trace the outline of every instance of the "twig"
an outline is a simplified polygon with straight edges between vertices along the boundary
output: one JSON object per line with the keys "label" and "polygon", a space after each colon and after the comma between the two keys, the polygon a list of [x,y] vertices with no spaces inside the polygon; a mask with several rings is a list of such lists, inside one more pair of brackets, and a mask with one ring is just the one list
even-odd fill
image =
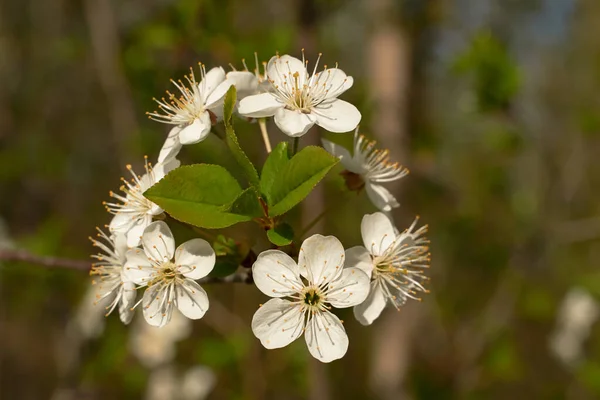
{"label": "twig", "polygon": [[25,262],[51,268],[62,268],[87,271],[90,270],[91,265],[91,261],[78,260],[36,255],[23,250],[14,250],[0,249],[0,261],[14,261]]}
{"label": "twig", "polygon": [[272,149],[267,129],[266,125],[266,121],[264,118],[260,118],[258,121],[259,126],[262,134],[263,139],[267,153],[271,153]]}
{"label": "twig", "polygon": [[[0,249],[0,261],[9,261],[24,262],[38,265],[49,268],[59,268],[83,271],[89,271],[91,268],[92,261],[43,256],[32,254],[24,250],[20,250]],[[253,282],[251,273],[247,268],[237,273],[224,277],[205,277],[197,282],[201,284],[230,283],[245,283],[249,284]]]}
{"label": "twig", "polygon": [[292,141],[292,156],[293,156],[297,153],[299,145],[299,142],[300,138],[298,137],[294,137]]}

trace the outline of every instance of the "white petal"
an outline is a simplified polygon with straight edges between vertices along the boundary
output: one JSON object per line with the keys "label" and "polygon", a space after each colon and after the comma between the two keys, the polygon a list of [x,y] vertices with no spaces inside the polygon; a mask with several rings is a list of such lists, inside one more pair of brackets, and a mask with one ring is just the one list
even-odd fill
{"label": "white petal", "polygon": [[254,334],[261,342],[265,348],[270,349],[280,348],[286,346],[295,340],[302,334],[304,321],[303,314],[300,307],[287,300],[281,299],[271,299],[257,310],[252,319],[252,330]]}
{"label": "white petal", "polygon": [[149,226],[152,221],[152,215],[145,214],[134,220],[134,222],[129,230],[126,235],[127,237],[127,245],[131,248],[138,247],[141,243],[141,238],[145,229]]}
{"label": "white petal", "polygon": [[135,218],[133,218],[131,213],[118,212],[118,213],[114,215],[109,225],[109,232],[126,234],[130,230],[134,223]]}
{"label": "white petal", "polygon": [[160,151],[158,159],[158,163],[168,162],[173,159],[178,155],[180,151],[182,146],[179,140],[179,134],[181,130],[180,126],[175,126],[177,127],[172,128]]}
{"label": "white petal", "polygon": [[358,268],[344,268],[342,274],[334,281],[330,282],[327,292],[325,301],[337,308],[345,308],[354,306],[363,302],[369,293],[370,287],[370,277],[364,272]]}
{"label": "white petal", "polygon": [[367,181],[365,185],[365,189],[368,197],[375,206],[382,211],[389,212],[394,208],[399,207],[399,204],[393,195],[384,187],[380,185],[372,183]]}
{"label": "white petal", "polygon": [[257,288],[270,297],[282,297],[291,295],[300,291],[304,286],[299,277],[299,273],[298,266],[294,260],[284,252],[277,250],[268,250],[259,254],[259,255],[252,267],[253,279]]}
{"label": "white petal", "polygon": [[335,68],[332,68],[321,71],[312,78],[314,83],[320,86],[325,84],[328,91],[327,98],[336,98],[344,92],[352,87],[353,83],[353,78],[346,75],[342,70]]}
{"label": "white petal", "polygon": [[321,139],[322,144],[325,149],[331,154],[340,159],[343,166],[352,172],[357,173],[355,163],[351,154],[346,148],[342,146],[325,139]]}
{"label": "white petal", "polygon": [[374,256],[382,255],[394,241],[396,237],[393,225],[385,214],[379,212],[372,214],[368,214],[363,217],[361,224],[361,234],[365,248]]}
{"label": "white petal", "polygon": [[298,137],[302,136],[317,122],[317,118],[312,114],[306,114],[299,111],[294,111],[283,108],[281,108],[276,111],[274,119],[277,126],[282,132],[291,137]]}
{"label": "white petal", "polygon": [[356,319],[363,325],[369,325],[376,319],[377,319],[385,307],[387,301],[383,291],[377,281],[373,281],[371,284],[371,289],[367,298],[364,302],[354,307],[354,314]]}
{"label": "white petal", "polygon": [[215,109],[215,112],[219,117],[222,116],[222,110],[224,102],[224,98],[227,92],[233,83],[229,80],[225,80],[220,83],[208,97],[206,100],[205,108],[210,109]]}
{"label": "white petal", "polygon": [[205,104],[207,99],[212,92],[226,79],[226,75],[224,69],[221,67],[214,67],[205,74],[204,79],[198,84],[202,97]]}
{"label": "white petal", "polygon": [[158,284],[150,287],[145,291],[142,302],[143,308],[143,315],[148,324],[158,327],[164,327],[170,320],[173,312],[174,304],[173,300],[174,296],[173,292],[174,288],[173,285],[162,285]]}
{"label": "white petal", "polygon": [[127,252],[126,256],[127,260],[124,266],[123,273],[126,279],[123,280],[132,282],[138,285],[146,285],[151,279],[151,277],[155,272],[152,264],[143,251],[139,249],[132,249]]}
{"label": "white petal", "polygon": [[177,285],[176,293],[177,291],[177,307],[183,315],[191,319],[199,319],[203,317],[209,307],[208,297],[205,291],[194,281],[190,279],[185,279],[182,285]]}
{"label": "white petal", "polygon": [[355,129],[358,125],[361,119],[361,114],[355,106],[343,100],[335,99],[335,100],[319,104],[313,112],[317,117],[317,124],[330,132],[337,132],[335,133],[347,132]]}
{"label": "white petal", "polygon": [[249,96],[242,99],[239,104],[238,111],[239,114],[247,117],[258,118],[269,117],[275,115],[276,111],[284,107],[284,104],[279,101],[276,97],[269,93],[263,93],[255,95]]}
{"label": "white petal", "polygon": [[136,295],[136,289],[135,285],[131,282],[123,282],[122,295],[121,299],[119,303],[119,314],[121,321],[125,324],[129,324],[133,318],[134,312],[132,308],[135,303]]}
{"label": "white petal", "polygon": [[127,245],[127,238],[125,234],[118,232],[113,235],[114,251],[120,263],[124,264],[126,260],[126,254],[129,249]]}
{"label": "white petal", "polygon": [[144,251],[149,259],[159,262],[163,262],[172,260],[175,248],[175,242],[171,231],[166,223],[162,221],[157,221],[150,224],[144,231],[142,238],[142,243]]}
{"label": "white petal", "polygon": [[[152,173],[147,173],[143,174],[139,180],[139,193],[143,193],[151,187],[157,182],[156,176],[159,171],[154,171],[154,167]],[[162,178],[163,176],[157,175]],[[156,165],[161,165],[160,163]],[[128,195],[129,199],[130,195]]]}
{"label": "white petal", "polygon": [[178,267],[179,272],[188,278],[196,280],[205,277],[211,272],[215,265],[216,257],[214,250],[206,240],[198,238],[186,242],[180,245],[175,252],[175,262]]}
{"label": "white petal", "polygon": [[307,239],[303,242],[300,249],[298,263],[301,275],[308,279],[309,282],[321,285],[322,283],[329,282],[336,279],[341,273],[343,268],[345,255],[342,243],[335,236],[324,236],[316,234]]}
{"label": "white petal", "polygon": [[258,93],[259,83],[257,78],[255,74],[251,72],[247,71],[232,71],[228,73],[226,80],[232,83],[236,87],[237,99],[238,101],[242,99],[247,96]]}
{"label": "white petal", "polygon": [[294,57],[287,55],[283,55],[281,56],[275,56],[271,58],[267,66],[267,75],[269,79],[273,81],[274,86],[284,87],[292,85],[294,82],[294,74],[298,73],[297,77],[298,81],[298,87],[302,87],[306,81],[308,75],[304,63],[300,60]]}
{"label": "white petal", "polygon": [[355,267],[360,269],[367,274],[368,277],[370,278],[374,267],[372,258],[369,252],[365,247],[361,246],[357,246],[350,248],[345,251],[345,263],[344,261],[345,268]]}
{"label": "white petal", "polygon": [[152,170],[153,180],[154,180],[153,184],[163,179],[166,174],[173,170],[177,168],[181,165],[180,161],[174,158],[164,161],[164,163],[160,162],[153,166]]}
{"label": "white petal", "polygon": [[211,127],[211,123],[210,116],[208,112],[204,112],[189,125],[183,128],[179,134],[179,140],[182,145],[188,145],[197,143],[203,140],[207,137],[210,132]]}
{"label": "white petal", "polygon": [[343,357],[347,351],[349,342],[344,328],[338,317],[328,312],[321,312],[313,315],[306,327],[305,338],[311,355],[320,361],[326,363]]}

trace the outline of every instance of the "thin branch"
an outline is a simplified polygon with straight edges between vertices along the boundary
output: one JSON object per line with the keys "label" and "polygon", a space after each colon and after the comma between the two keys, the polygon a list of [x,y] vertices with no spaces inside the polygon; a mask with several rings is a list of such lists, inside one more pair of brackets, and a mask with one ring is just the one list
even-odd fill
{"label": "thin branch", "polygon": [[[0,262],[4,261],[23,262],[39,265],[48,268],[54,268],[69,269],[83,271],[89,271],[91,268],[92,261],[43,256],[32,254],[24,250],[0,249]],[[242,283],[251,284],[253,281],[250,270],[245,268],[239,272],[225,277],[208,277],[198,280],[198,284],[231,283]]]}
{"label": "thin branch", "polygon": [[0,261],[12,261],[25,262],[39,265],[50,268],[62,268],[86,271],[89,271],[91,267],[91,261],[78,260],[36,255],[23,250],[0,249]]}
{"label": "thin branch", "polygon": [[293,156],[297,153],[299,145],[299,142],[300,138],[298,137],[294,137],[292,140],[292,156]]}
{"label": "thin branch", "polygon": [[273,150],[272,149],[267,129],[266,123],[266,119],[261,117],[258,121],[258,122],[262,135],[266,151],[269,153]]}

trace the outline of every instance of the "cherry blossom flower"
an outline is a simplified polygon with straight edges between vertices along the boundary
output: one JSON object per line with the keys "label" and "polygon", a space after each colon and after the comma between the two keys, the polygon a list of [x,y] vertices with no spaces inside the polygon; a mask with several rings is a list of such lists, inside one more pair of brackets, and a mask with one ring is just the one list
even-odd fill
{"label": "cherry blossom flower", "polygon": [[211,68],[207,73],[204,64],[200,64],[201,80],[197,83],[193,70],[184,79],[188,82],[170,80],[180,93],[175,95],[167,90],[167,99],[163,98],[160,100],[154,99],[158,104],[159,110],[146,114],[153,120],[168,124],[176,125],[170,132],[158,158],[159,162],[168,162],[176,156],[183,145],[194,144],[204,140],[210,132],[212,124],[217,122],[218,118],[222,117],[222,111],[224,97],[232,82],[226,80],[225,71],[220,67]]}
{"label": "cherry blossom flower", "polygon": [[136,286],[124,276],[123,269],[128,248],[125,235],[121,233],[117,233],[109,237],[102,230],[98,229],[98,240],[90,237],[94,246],[99,248],[101,252],[91,256],[97,260],[93,265],[89,275],[98,277],[92,280],[92,284],[97,286],[96,298],[95,305],[105,299],[108,299],[109,303],[106,314],[107,317],[118,306],[120,319],[125,324],[129,324],[133,316],[133,312],[131,308],[134,305],[136,296]]}
{"label": "cherry blossom flower", "polygon": [[342,164],[346,169],[343,173],[348,189],[359,191],[364,188],[371,202],[381,211],[388,212],[400,205],[396,199],[382,184],[400,179],[408,174],[408,169],[395,162],[389,161],[389,151],[376,149],[376,142],[367,140],[363,135],[358,135],[358,127],[355,132],[353,156],[346,148],[322,138],[323,147],[330,153],[339,158]]}
{"label": "cherry blossom flower", "polygon": [[128,181],[122,178],[123,184],[120,188],[124,195],[118,194],[112,191],[108,194],[119,202],[113,203],[103,202],[108,212],[115,214],[109,226],[111,233],[122,233],[126,235],[127,239],[127,245],[130,247],[137,247],[140,243],[141,236],[144,230],[152,221],[153,217],[163,213],[163,209],[143,196],[143,193],[159,181],[170,171],[178,167],[180,163],[175,159],[171,160],[168,164],[158,163],[153,168],[145,158],[145,174],[141,176],[137,176],[130,165],[126,165],[132,176],[132,180]]}
{"label": "cherry blossom flower", "polygon": [[243,116],[255,118],[261,118],[273,116],[276,124],[286,135],[293,137],[303,136],[314,124],[318,125],[331,132],[347,132],[353,130],[361,120],[361,115],[356,106],[336,98],[352,86],[353,78],[348,76],[341,70],[336,67],[317,72],[318,59],[311,76],[307,70],[305,61],[286,55],[281,56],[277,55],[271,58],[267,66],[267,77],[270,84],[267,92],[246,97],[240,101],[238,112]]}
{"label": "cherry blossom flower", "polygon": [[301,246],[298,263],[285,253],[278,250],[268,250],[261,253],[252,268],[255,284],[264,293],[273,298],[259,308],[252,319],[252,329],[255,335],[267,349],[272,349],[284,347],[296,339],[304,332],[309,351],[314,357],[323,362],[329,362],[343,357],[348,347],[348,338],[341,321],[330,311],[332,307],[339,308],[351,307],[361,303],[366,298],[369,288],[369,277],[358,268],[344,268],[344,249],[339,240],[331,235],[326,237],[316,234],[305,240]]}
{"label": "cherry blossom flower", "polygon": [[398,310],[409,298],[416,299],[416,291],[428,292],[421,283],[429,279],[423,273],[429,266],[428,240],[423,236],[427,231],[427,225],[415,230],[418,217],[406,231],[398,233],[389,218],[383,213],[378,212],[362,217],[361,230],[364,246],[357,246],[346,250],[346,264],[353,267],[359,268],[371,278],[370,292],[366,300],[354,308],[354,315],[361,324],[369,325],[381,314],[387,303],[391,303]]}
{"label": "cherry blossom flower", "polygon": [[249,96],[267,92],[270,85],[266,77],[266,62],[262,62],[264,73],[260,72],[258,57],[257,53],[255,53],[255,67],[251,72],[246,64],[245,60],[241,60],[245,69],[239,71],[232,67],[234,70],[227,73],[226,78],[230,83],[236,87],[237,99],[238,102],[244,98]]}
{"label": "cherry blossom flower", "polygon": [[140,286],[147,286],[142,301],[144,317],[150,325],[161,327],[167,324],[170,320],[175,307],[185,316],[191,319],[201,319],[209,307],[209,301],[206,293],[195,280],[201,279],[209,274],[214,267],[216,258],[214,251],[208,242],[202,239],[193,239],[182,244],[176,250],[174,238],[167,224],[162,221],[157,221],[150,224],[144,231],[142,238],[142,249],[133,249],[127,252],[127,260],[125,264],[125,274],[131,281]]}

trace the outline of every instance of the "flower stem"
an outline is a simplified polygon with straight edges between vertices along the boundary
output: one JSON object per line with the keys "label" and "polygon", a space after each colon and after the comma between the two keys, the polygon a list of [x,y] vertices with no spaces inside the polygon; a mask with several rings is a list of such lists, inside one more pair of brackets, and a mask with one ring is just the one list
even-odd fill
{"label": "flower stem", "polygon": [[266,124],[266,119],[264,118],[259,118],[258,122],[262,135],[266,151],[269,153],[273,150],[272,149],[267,129]]}
{"label": "flower stem", "polygon": [[295,137],[293,140],[292,145],[292,156],[293,156],[297,153],[299,145],[299,141],[300,139],[299,137]]}

